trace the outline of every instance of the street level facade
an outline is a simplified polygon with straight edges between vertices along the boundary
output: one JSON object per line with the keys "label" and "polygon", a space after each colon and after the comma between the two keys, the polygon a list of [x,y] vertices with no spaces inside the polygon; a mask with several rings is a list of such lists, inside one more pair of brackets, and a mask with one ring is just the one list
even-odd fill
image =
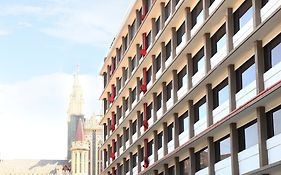
{"label": "street level facade", "polygon": [[105,58],[100,73],[104,81],[104,89],[100,97],[103,102],[103,109],[104,115],[100,122],[103,126],[103,142],[99,150],[99,175],[133,175],[137,174],[156,175],[166,175],[265,174],[277,175],[281,174],[281,22],[281,1],[276,0],[135,0],[119,32],[115,38],[108,53]]}

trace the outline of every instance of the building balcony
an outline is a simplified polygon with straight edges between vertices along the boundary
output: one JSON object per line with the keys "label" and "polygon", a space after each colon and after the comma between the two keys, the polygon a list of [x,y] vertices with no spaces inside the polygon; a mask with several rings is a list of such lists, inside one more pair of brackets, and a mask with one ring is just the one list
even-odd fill
{"label": "building balcony", "polygon": [[164,155],[163,147],[162,146],[159,150],[158,148],[158,160],[160,160]]}
{"label": "building balcony", "polygon": [[[171,95],[171,97],[166,103],[167,110],[171,109],[171,108],[173,105],[173,95]],[[158,115],[157,114],[157,116],[158,116]]]}
{"label": "building balcony", "polygon": [[191,36],[193,37],[197,31],[201,28],[202,24],[204,23],[203,10],[202,10],[200,14],[199,14],[197,18],[197,22],[195,26],[191,29]]}
{"label": "building balcony", "polygon": [[178,55],[182,50],[185,46],[187,42],[186,36],[187,37],[186,33],[184,33],[184,35],[180,38],[182,38],[182,42],[176,47],[176,55]]}
{"label": "building balcony", "polygon": [[207,127],[207,117],[205,117],[207,116],[203,117],[197,121],[194,125],[194,134],[196,135],[200,133],[206,129]]}
{"label": "building balcony", "polygon": [[[226,45],[222,48],[214,55],[212,57],[210,60],[211,64],[211,69],[212,69],[222,61],[227,54],[227,50]],[[226,37],[226,36],[227,35],[223,36]]]}
{"label": "building balcony", "polygon": [[279,62],[279,63],[270,69],[266,72],[264,74],[264,84],[265,88],[267,88],[276,83],[279,81],[280,81],[281,73],[281,62]]}
{"label": "building balcony", "polygon": [[215,164],[214,166],[215,170],[215,174],[222,175],[230,174],[232,173],[231,170],[231,157],[227,157],[229,158],[226,158],[216,163]]}
{"label": "building balcony", "polygon": [[242,105],[248,101],[252,98],[256,96],[256,80],[255,80],[249,84],[249,85],[242,89],[237,93],[236,94],[236,106],[237,108]]}
{"label": "building balcony", "polygon": [[259,168],[259,151],[258,144],[255,145],[250,147],[238,153],[239,170],[240,174],[243,174]]}
{"label": "building balcony", "polygon": [[183,84],[181,88],[177,91],[178,100],[182,99],[184,97],[188,90],[187,87],[187,76],[186,74],[183,78]]}
{"label": "building balcony", "polygon": [[263,22],[276,10],[281,6],[281,1],[275,0],[277,1],[271,0],[269,0],[267,4],[261,9],[261,21]]}
{"label": "building balcony", "polygon": [[233,44],[234,48],[238,46],[253,30],[254,26],[253,25],[253,18],[252,18],[233,36]]}
{"label": "building balcony", "polygon": [[173,139],[169,142],[168,143],[167,147],[168,149],[168,153],[172,152],[174,149],[174,140]]}
{"label": "building balcony", "polygon": [[172,57],[172,53],[170,53],[170,57],[166,59],[165,64],[165,68],[169,67],[169,66],[172,62],[173,58]]}
{"label": "building balcony", "polygon": [[229,100],[226,100],[226,101],[213,110],[213,123],[215,123],[222,119],[224,117],[229,113]]}
{"label": "building balcony", "polygon": [[189,139],[189,133],[187,129],[179,135],[179,144],[180,146],[187,142]]}
{"label": "building balcony", "polygon": [[211,6],[209,8],[209,15],[211,15],[218,7],[222,2],[224,0],[215,0]]}
{"label": "building balcony", "polygon": [[271,164],[281,160],[280,154],[279,154],[281,151],[281,134],[279,134],[267,140],[266,142],[268,154],[268,163]]}

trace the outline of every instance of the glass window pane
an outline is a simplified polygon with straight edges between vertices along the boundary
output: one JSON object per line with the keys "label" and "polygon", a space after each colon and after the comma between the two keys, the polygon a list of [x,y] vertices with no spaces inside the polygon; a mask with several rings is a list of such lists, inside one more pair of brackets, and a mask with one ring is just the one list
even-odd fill
{"label": "glass window pane", "polygon": [[231,153],[230,146],[231,148],[230,143],[230,139],[229,137],[225,139],[220,142],[220,159],[222,160],[230,156]]}
{"label": "glass window pane", "polygon": [[229,97],[228,92],[228,85],[226,86],[219,91],[218,94],[219,98],[218,99],[219,105],[223,104],[224,102],[228,100]]}
{"label": "glass window pane", "polygon": [[202,104],[199,108],[199,120],[204,119],[206,117],[206,113],[207,107],[206,103]]}
{"label": "glass window pane", "polygon": [[279,109],[279,110],[273,113],[273,121],[274,135],[277,135],[281,133],[281,109]]}
{"label": "glass window pane", "polygon": [[217,43],[217,51],[219,51],[224,47],[226,46],[226,35],[227,34],[223,35],[223,37],[219,39],[219,41]]}
{"label": "glass window pane", "polygon": [[279,43],[276,47],[272,49],[271,53],[272,67],[280,62],[281,62],[281,44]]}
{"label": "glass window pane", "polygon": [[246,70],[242,73],[242,88],[244,88],[256,79],[255,68],[255,64],[252,65]]}
{"label": "glass window pane", "polygon": [[245,129],[245,147],[246,149],[252,146],[257,144],[258,142],[257,124],[258,123],[254,123],[254,124],[246,128]]}
{"label": "glass window pane", "polygon": [[251,8],[253,7],[249,8],[245,14],[243,14],[239,20],[239,23],[240,29],[244,26],[245,26],[248,21],[252,20],[253,12],[253,8]]}
{"label": "glass window pane", "polygon": [[205,69],[205,57],[204,56],[202,57],[201,58],[198,62],[198,72],[203,72]]}

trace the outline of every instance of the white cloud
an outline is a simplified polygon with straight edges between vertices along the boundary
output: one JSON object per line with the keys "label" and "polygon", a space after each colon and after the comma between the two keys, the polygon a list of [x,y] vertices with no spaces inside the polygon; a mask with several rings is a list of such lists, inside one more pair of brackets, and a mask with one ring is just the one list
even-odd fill
{"label": "white cloud", "polygon": [[[67,128],[67,109],[74,76],[60,73],[32,78],[32,79],[7,85],[0,85],[0,136],[1,140],[0,149],[0,158],[31,158],[38,159],[42,158],[51,159],[63,159],[66,154]],[[101,104],[96,100],[100,94],[101,85],[96,77],[89,75],[81,75],[81,82],[85,100],[85,113],[88,118],[94,111],[98,114]]]}

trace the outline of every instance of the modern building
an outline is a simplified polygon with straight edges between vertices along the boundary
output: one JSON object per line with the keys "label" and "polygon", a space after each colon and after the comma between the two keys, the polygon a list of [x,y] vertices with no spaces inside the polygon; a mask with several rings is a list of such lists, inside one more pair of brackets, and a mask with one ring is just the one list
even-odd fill
{"label": "modern building", "polygon": [[99,152],[102,163],[99,168],[99,175],[133,175],[137,174],[158,175],[169,175],[258,174],[266,174],[277,175],[281,174],[281,20],[281,0],[275,0],[136,0],[132,5],[130,10],[104,61],[101,71],[104,81],[104,89],[101,95],[103,101],[104,115],[100,122],[103,126],[103,143]]}

